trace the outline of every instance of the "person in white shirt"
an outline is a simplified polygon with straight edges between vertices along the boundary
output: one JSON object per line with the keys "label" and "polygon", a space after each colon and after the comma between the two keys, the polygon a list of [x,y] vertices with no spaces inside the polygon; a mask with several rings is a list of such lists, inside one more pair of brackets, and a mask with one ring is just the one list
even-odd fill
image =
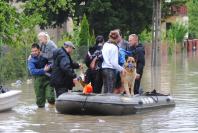
{"label": "person in white shirt", "polygon": [[119,47],[117,45],[119,41],[120,37],[119,32],[116,30],[114,30],[109,33],[109,39],[104,45],[102,51],[103,58],[102,69],[103,77],[104,91],[102,92],[107,93],[113,93],[114,89],[115,89],[116,79],[116,71],[122,72],[120,73],[124,75],[126,74],[126,70],[118,64]]}

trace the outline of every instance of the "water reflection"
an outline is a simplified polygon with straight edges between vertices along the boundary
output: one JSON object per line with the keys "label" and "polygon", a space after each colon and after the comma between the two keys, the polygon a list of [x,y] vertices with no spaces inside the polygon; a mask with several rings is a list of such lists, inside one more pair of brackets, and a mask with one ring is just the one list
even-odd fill
{"label": "water reflection", "polygon": [[[18,89],[24,90],[19,104],[12,111],[0,113],[0,133],[8,133],[12,132],[17,133],[52,133],[56,132],[61,133],[104,133],[108,132],[117,133],[145,133],[149,132],[156,133],[185,133],[187,132],[194,133],[198,132],[198,122],[197,118],[198,112],[197,104],[198,100],[198,70],[197,72],[198,64],[198,54],[184,54],[186,53],[175,56],[177,57],[162,57],[162,65],[160,71],[161,78],[160,83],[160,87],[162,92],[167,93],[171,93],[174,97],[176,101],[176,107],[172,108],[166,108],[162,109],[154,110],[133,115],[123,116],[91,116],[83,115],[85,116],[73,115],[64,115],[57,113],[54,107],[49,107],[46,105],[45,109],[38,109],[35,103],[35,97],[32,84],[28,85],[24,83]],[[142,86],[146,92],[147,91],[152,90],[151,79],[152,74],[150,66],[149,59],[147,59],[147,65],[146,65],[142,81]]]}

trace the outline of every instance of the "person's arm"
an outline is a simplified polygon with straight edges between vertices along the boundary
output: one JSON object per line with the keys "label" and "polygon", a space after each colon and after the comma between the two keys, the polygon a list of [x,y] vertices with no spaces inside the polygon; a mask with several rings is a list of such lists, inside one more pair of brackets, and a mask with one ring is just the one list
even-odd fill
{"label": "person's arm", "polygon": [[90,68],[90,65],[92,60],[91,59],[91,55],[89,51],[88,51],[85,57],[84,61],[87,67]]}
{"label": "person's arm", "polygon": [[44,68],[38,69],[37,69],[35,65],[31,60],[32,59],[28,60],[28,70],[29,70],[31,75],[35,76],[36,75],[44,75],[45,73]]}
{"label": "person's arm", "polygon": [[123,66],[125,62],[126,50],[122,49],[124,48],[119,48],[119,65]]}
{"label": "person's arm", "polygon": [[145,54],[144,49],[139,49],[137,52],[137,66],[136,70],[138,74],[142,75],[144,66],[145,66]]}
{"label": "person's arm", "polygon": [[80,64],[75,62],[73,62],[72,67],[74,69],[79,69],[80,68]]}
{"label": "person's arm", "polygon": [[110,62],[114,68],[121,72],[123,70],[123,66],[122,68],[118,63],[118,48],[115,47],[115,48],[112,47],[111,51],[109,57],[110,55],[111,60],[110,58]]}
{"label": "person's arm", "polygon": [[76,74],[75,74],[71,65],[70,64],[70,60],[68,58],[64,57],[63,57],[60,62],[60,67],[62,70],[64,72],[70,77],[74,79],[75,77],[76,79]]}

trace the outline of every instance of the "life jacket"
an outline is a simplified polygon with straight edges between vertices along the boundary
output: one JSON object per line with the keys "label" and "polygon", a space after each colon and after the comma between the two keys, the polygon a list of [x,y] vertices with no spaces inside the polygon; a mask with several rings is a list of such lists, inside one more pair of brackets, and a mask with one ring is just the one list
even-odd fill
{"label": "life jacket", "polygon": [[89,94],[93,92],[93,86],[92,88],[91,83],[90,83],[86,85],[85,85],[83,89],[83,94]]}

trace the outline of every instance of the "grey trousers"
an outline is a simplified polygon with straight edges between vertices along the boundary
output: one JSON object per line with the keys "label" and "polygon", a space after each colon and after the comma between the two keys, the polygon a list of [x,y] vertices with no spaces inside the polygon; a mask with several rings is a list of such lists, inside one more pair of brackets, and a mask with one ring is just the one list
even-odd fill
{"label": "grey trousers", "polygon": [[114,69],[107,68],[103,68],[102,71],[103,78],[104,90],[103,92],[106,93],[113,93],[114,89],[115,89],[116,77],[116,70]]}

